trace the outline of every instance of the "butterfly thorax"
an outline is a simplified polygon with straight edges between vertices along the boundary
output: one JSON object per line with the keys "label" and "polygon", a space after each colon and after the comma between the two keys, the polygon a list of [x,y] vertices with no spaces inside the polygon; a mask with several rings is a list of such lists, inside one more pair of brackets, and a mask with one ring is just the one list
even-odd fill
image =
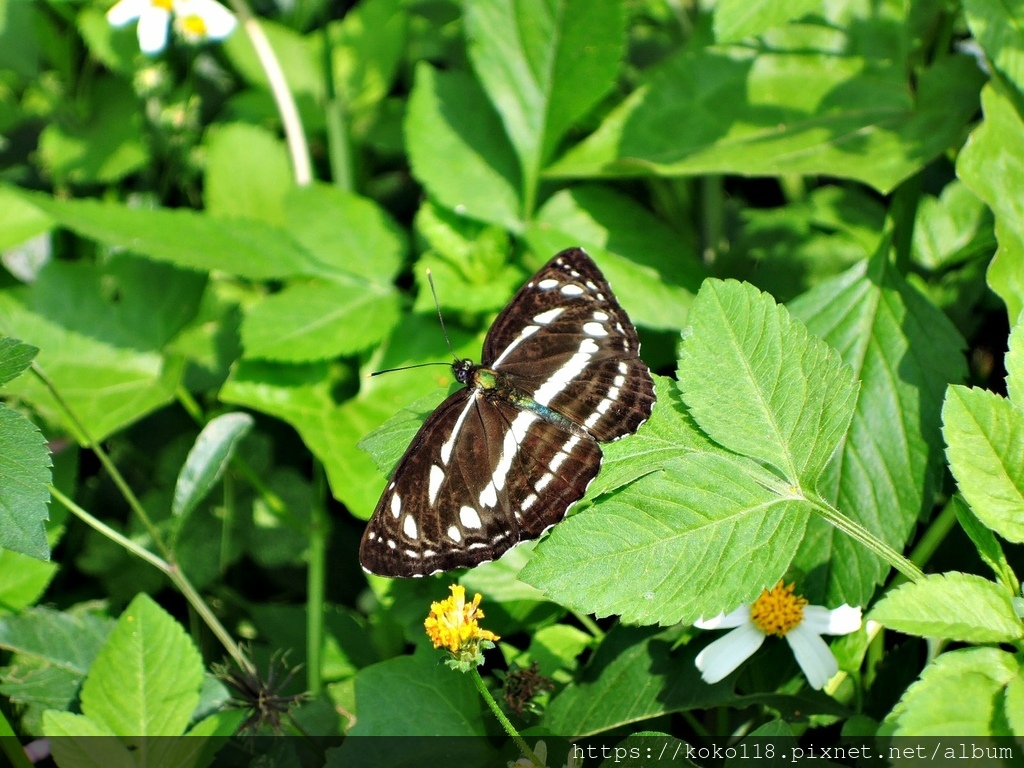
{"label": "butterfly thorax", "polygon": [[573,434],[586,436],[586,431],[566,416],[536,401],[523,389],[517,386],[510,376],[498,370],[475,364],[468,358],[454,362],[452,368],[456,379],[466,386],[481,391],[484,397],[493,400],[500,400],[536,414],[546,421],[560,427]]}

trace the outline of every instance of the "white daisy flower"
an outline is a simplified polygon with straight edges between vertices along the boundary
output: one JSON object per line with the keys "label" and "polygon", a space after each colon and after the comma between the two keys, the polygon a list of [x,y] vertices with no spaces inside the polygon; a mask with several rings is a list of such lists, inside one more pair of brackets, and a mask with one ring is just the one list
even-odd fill
{"label": "white daisy flower", "polygon": [[721,681],[758,650],[768,635],[784,636],[791,648],[798,663],[814,689],[819,690],[838,672],[838,664],[821,635],[844,635],[859,630],[862,621],[860,608],[844,605],[832,610],[819,606],[810,606],[805,598],[794,594],[794,583],[786,587],[781,580],[773,589],[763,591],[755,602],[709,620],[698,621],[695,626],[702,629],[733,629],[729,633],[708,645],[698,655],[695,662],[705,682],[712,684]]}
{"label": "white daisy flower", "polygon": [[228,9],[214,0],[175,0],[175,29],[186,42],[195,44],[210,40],[223,40],[232,33],[236,25],[236,18]]}
{"label": "white daisy flower", "polygon": [[167,41],[167,32],[172,13],[173,0],[119,0],[106,14],[108,22],[115,27],[122,27],[137,19],[137,34],[140,48],[144,53],[152,55],[163,50]]}

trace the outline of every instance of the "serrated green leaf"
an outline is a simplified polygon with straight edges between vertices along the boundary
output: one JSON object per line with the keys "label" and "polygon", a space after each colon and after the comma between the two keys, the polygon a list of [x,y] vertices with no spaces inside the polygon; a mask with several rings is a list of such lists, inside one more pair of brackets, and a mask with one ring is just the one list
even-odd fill
{"label": "serrated green leaf", "polygon": [[734,456],[697,452],[680,456],[659,471],[643,477],[611,497],[560,523],[537,548],[519,578],[573,609],[602,616],[617,614],[624,622],[650,624],[692,623],[703,616],[712,616],[753,600],[766,585],[774,584],[785,572],[803,535],[812,505],[789,495],[778,478],[751,461]]}
{"label": "serrated green leaf", "polygon": [[79,234],[157,261],[170,263],[186,269],[204,271],[218,270],[252,279],[269,279],[299,275],[330,274],[331,270],[316,261],[285,232],[263,222],[233,219],[218,219],[203,213],[185,209],[141,209],[92,200],[58,200],[36,193],[22,193],[24,199],[51,216],[60,224]]}
{"label": "serrated green leaf", "polygon": [[239,123],[214,125],[205,137],[205,150],[204,200],[207,212],[216,217],[249,219],[277,226],[285,225],[286,217],[282,202],[294,184],[288,153],[284,143],[267,130],[256,126]]}
{"label": "serrated green leaf", "polygon": [[523,2],[500,1],[485,3],[471,3],[464,5],[464,21],[469,44],[469,56],[490,100],[500,115],[506,132],[516,150],[523,173],[524,189],[535,190],[539,171],[571,125],[590,110],[613,85],[625,44],[625,16],[620,0],[527,0]]}
{"label": "serrated green leaf", "polygon": [[737,41],[746,37],[760,34],[768,30],[809,13],[821,7],[821,0],[785,0],[781,2],[774,0],[724,0],[716,5],[714,15],[714,26],[715,40],[719,43]]}
{"label": "serrated green leaf", "polygon": [[30,366],[32,361],[39,352],[38,348],[22,342],[17,339],[8,337],[0,337],[0,385],[4,384],[18,376]]}
{"label": "serrated green leaf", "polygon": [[284,212],[290,231],[297,242],[303,246],[320,262],[337,270],[336,279],[343,282],[347,276],[355,283],[360,278],[379,288],[390,288],[393,280],[401,267],[408,246],[406,234],[384,209],[370,199],[324,184],[313,184],[303,187],[292,187],[284,197]]}
{"label": "serrated green leaf", "polygon": [[81,692],[82,712],[103,727],[120,736],[182,736],[199,699],[199,691],[203,678],[202,662],[198,652],[183,628],[145,593],[137,595],[125,610],[92,665]]}
{"label": "serrated green leaf", "polygon": [[295,283],[247,309],[240,329],[246,357],[298,363],[328,359],[361,351],[376,345],[388,336],[399,319],[398,297],[393,289],[341,284],[333,282]]}
{"label": "serrated green leaf", "polygon": [[199,434],[178,477],[174,492],[172,515],[181,516],[189,514],[206,496],[222,475],[233,456],[239,441],[250,431],[255,420],[247,413],[226,413],[212,419]]}
{"label": "serrated green leaf", "polygon": [[1004,584],[1013,584],[1015,579],[1012,575],[1012,569],[1008,563],[1001,546],[992,531],[981,523],[961,497],[958,495],[951,498],[950,502],[954,507],[958,522],[975,546],[981,559]]}
{"label": "serrated green leaf", "polygon": [[413,89],[409,99],[405,125],[406,146],[413,174],[437,202],[461,215],[499,225],[511,231],[521,230],[520,171],[513,149],[505,135],[499,118],[488,105],[485,94],[477,83],[463,72],[440,72],[424,61],[417,65]]}
{"label": "serrated green leaf", "polygon": [[110,731],[86,716],[69,712],[47,711],[43,717],[43,733],[52,739],[51,747],[55,763],[63,768],[137,768],[137,763],[128,745],[116,738]]}
{"label": "serrated green leaf", "polygon": [[911,99],[902,65],[843,54],[757,51],[737,46],[684,50],[650,71],[643,84],[609,114],[600,128],[547,169],[545,175],[558,178],[722,173],[743,175],[820,174],[857,179],[885,193],[954,143],[973,113],[982,78],[972,60],[961,56],[945,57],[922,74],[915,100]]}
{"label": "serrated green leaf", "polygon": [[1008,343],[1008,351],[1004,359],[1004,364],[1007,372],[1006,381],[1007,391],[1010,401],[1018,408],[1024,409],[1024,311],[1010,331]]}
{"label": "serrated green leaf", "polygon": [[[820,486],[839,509],[898,551],[903,549],[922,511],[931,501],[944,469],[943,455],[935,447],[941,443],[940,411],[946,384],[962,380],[966,373],[962,338],[944,315],[903,280],[889,265],[887,240],[873,257],[794,300],[788,307],[794,316],[806,323],[809,331],[828,342],[853,369],[861,384],[851,424]],[[795,565],[811,577],[801,586],[806,596],[829,605],[867,605],[876,586],[889,574],[890,564],[817,517],[811,521]]]}
{"label": "serrated green leaf", "polygon": [[950,386],[942,412],[943,431],[950,468],[964,497],[980,520],[999,535],[1012,542],[1024,542],[1024,414],[1007,400],[991,392],[960,386]]}
{"label": "serrated green leaf", "polygon": [[1024,626],[1014,612],[1010,595],[1005,588],[979,576],[956,572],[933,574],[920,581],[903,585],[887,594],[874,608],[868,617],[890,628],[908,634],[974,643],[1014,642],[1024,636]]}
{"label": "serrated green leaf", "polygon": [[896,725],[894,736],[1008,736],[1013,735],[996,727],[995,713],[1001,708],[1007,685],[1020,675],[1020,664],[1012,655],[995,648],[968,648],[942,654],[924,669],[918,681],[909,687],[888,717]]}
{"label": "serrated green leaf", "polygon": [[[957,173],[966,185],[992,209],[995,217],[995,227],[998,249],[988,268],[987,283],[1006,302],[1009,319],[1017,318],[1024,309],[1024,184],[1024,122],[1018,113],[1011,97],[990,83],[982,90],[981,101],[985,119],[972,133],[957,157]],[[997,164],[1000,172],[992,173],[993,164]]]}
{"label": "serrated green leaf", "polygon": [[851,371],[825,343],[810,336],[803,325],[793,320],[785,309],[752,286],[734,281],[708,280],[698,295],[689,314],[693,332],[683,341],[679,370],[680,390],[694,420],[712,439],[730,450],[770,464],[792,484],[812,489],[846,432],[856,404],[857,390]]}
{"label": "serrated green leaf", "polygon": [[451,391],[450,387],[446,389],[438,389],[401,409],[384,423],[360,439],[356,447],[370,454],[378,468],[384,474],[389,476],[427,418]]}
{"label": "serrated green leaf", "polygon": [[45,523],[49,516],[48,509],[51,459],[45,440],[39,430],[22,415],[0,402],[0,547],[42,560],[49,560],[49,546],[46,538]]}

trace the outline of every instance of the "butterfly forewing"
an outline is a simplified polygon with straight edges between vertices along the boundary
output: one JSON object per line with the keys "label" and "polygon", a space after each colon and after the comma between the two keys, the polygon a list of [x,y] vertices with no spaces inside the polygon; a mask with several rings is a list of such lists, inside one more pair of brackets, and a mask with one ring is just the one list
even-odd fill
{"label": "butterfly forewing", "polygon": [[493,560],[521,541],[535,538],[563,518],[569,507],[582,496],[602,465],[600,444],[635,432],[651,413],[655,398],[650,372],[638,356],[639,342],[635,329],[592,260],[579,248],[559,253],[522,288],[494,322],[485,341],[482,367],[459,360],[452,368],[467,387],[450,396],[426,421],[399,463],[374,512],[360,546],[360,558],[366,571],[397,577],[419,576]]}

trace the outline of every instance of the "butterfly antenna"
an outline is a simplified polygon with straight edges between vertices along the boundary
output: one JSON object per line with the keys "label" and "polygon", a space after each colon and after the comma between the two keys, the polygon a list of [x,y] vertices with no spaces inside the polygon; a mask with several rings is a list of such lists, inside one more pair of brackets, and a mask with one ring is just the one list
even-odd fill
{"label": "butterfly antenna", "polygon": [[454,359],[459,359],[453,347],[447,334],[440,306],[431,271],[427,268],[426,272],[428,281],[434,300],[443,334],[447,345]]}
{"label": "butterfly antenna", "polygon": [[441,365],[449,368],[452,364],[439,362],[427,362],[429,363],[424,363],[381,370],[370,373],[371,377],[386,373],[412,369],[421,367]]}

